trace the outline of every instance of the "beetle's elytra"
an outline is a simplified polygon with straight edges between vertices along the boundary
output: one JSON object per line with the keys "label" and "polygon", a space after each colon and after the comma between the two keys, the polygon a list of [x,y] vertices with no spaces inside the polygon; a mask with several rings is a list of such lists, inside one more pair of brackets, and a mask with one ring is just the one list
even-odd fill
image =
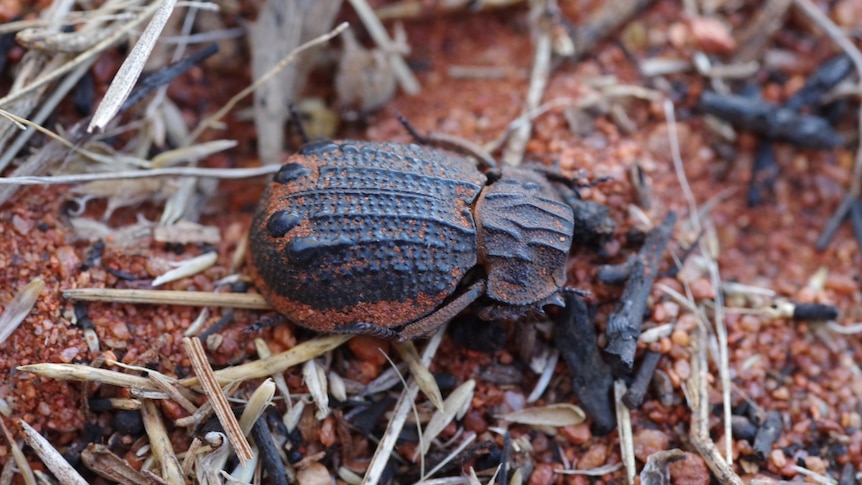
{"label": "beetle's elytra", "polygon": [[266,189],[256,212],[250,234],[250,263],[256,285],[273,307],[295,323],[315,330],[410,338],[429,333],[471,304],[482,319],[513,318],[548,304],[563,305],[559,294],[566,281],[565,267],[574,228],[573,211],[540,172],[507,166],[492,182],[467,158],[450,152],[418,146],[391,143],[353,141],[312,143],[288,158]]}

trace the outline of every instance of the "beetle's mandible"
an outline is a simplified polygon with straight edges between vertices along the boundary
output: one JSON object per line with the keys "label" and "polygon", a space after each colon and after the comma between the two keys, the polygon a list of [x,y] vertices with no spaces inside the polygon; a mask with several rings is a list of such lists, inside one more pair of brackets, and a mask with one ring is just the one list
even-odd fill
{"label": "beetle's mandible", "polygon": [[268,186],[257,209],[250,232],[250,268],[257,287],[274,308],[295,323],[319,331],[372,334],[385,337],[410,338],[426,335],[472,304],[481,319],[513,318],[549,304],[562,305],[561,291],[566,281],[566,264],[575,227],[573,210],[542,172],[508,166],[490,178],[468,158],[448,151],[396,143],[349,141],[336,143],[327,141],[309,144],[287,159]]}

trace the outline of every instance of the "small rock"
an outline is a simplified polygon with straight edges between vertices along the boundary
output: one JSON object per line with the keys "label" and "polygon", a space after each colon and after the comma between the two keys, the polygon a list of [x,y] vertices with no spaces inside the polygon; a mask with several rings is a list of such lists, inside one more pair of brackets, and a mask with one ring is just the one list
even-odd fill
{"label": "small rock", "polygon": [[698,455],[690,452],[685,452],[685,459],[670,463],[668,467],[671,477],[672,484],[687,485],[696,485],[701,484],[706,485],[710,483],[710,475],[706,465],[702,458]]}
{"label": "small rock", "polygon": [[581,423],[579,424],[565,426],[559,429],[560,434],[570,442],[576,445],[584,444],[590,440],[592,436],[588,423]]}
{"label": "small rock", "polygon": [[662,451],[667,449],[669,444],[669,440],[666,434],[662,431],[650,429],[641,429],[634,434],[633,439],[635,457],[641,462],[646,463],[648,457],[657,452]]}
{"label": "small rock", "polygon": [[599,467],[606,463],[609,451],[607,445],[601,444],[597,444],[590,447],[584,455],[577,462],[576,468],[580,470],[586,470]]}

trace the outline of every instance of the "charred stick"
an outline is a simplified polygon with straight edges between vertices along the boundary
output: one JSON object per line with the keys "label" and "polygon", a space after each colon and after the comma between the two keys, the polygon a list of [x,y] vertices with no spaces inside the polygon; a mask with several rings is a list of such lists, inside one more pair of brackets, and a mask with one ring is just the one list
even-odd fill
{"label": "charred stick", "polygon": [[565,293],[566,305],[555,328],[556,336],[556,344],[572,375],[573,390],[581,402],[581,406],[593,421],[594,434],[605,435],[616,427],[615,416],[611,402],[610,394],[613,384],[613,379],[609,368],[600,355],[595,327],[588,314],[586,305],[580,297],[571,293]]}
{"label": "charred stick", "polygon": [[657,352],[647,351],[642,360],[641,364],[635,377],[622,399],[623,403],[630,409],[635,409],[640,407],[651,382],[659,361],[663,355]]}
{"label": "charred stick", "polygon": [[780,167],[776,162],[774,148],[772,144],[766,141],[762,141],[758,143],[755,153],[751,176],[749,183],[747,198],[748,206],[753,207],[760,205],[763,201],[765,193],[774,194],[774,186],[780,171]]}
{"label": "charred stick", "polygon": [[817,251],[824,251],[834,237],[844,220],[849,214],[856,198],[852,193],[847,193],[841,203],[827,222],[825,227],[815,246]]}
{"label": "charred stick", "polygon": [[813,303],[796,303],[793,307],[792,319],[796,321],[823,321],[834,320],[838,318],[839,311],[837,307],[832,305]]}
{"label": "charred stick", "polygon": [[798,113],[792,109],[778,106],[762,100],[755,100],[744,96],[726,95],[705,91],[700,98],[700,108],[705,112],[718,117],[741,129],[755,133],[769,140],[786,142],[804,148],[831,149],[845,144],[844,137],[834,130],[826,120],[818,116]]}
{"label": "charred stick", "polygon": [[658,266],[671,235],[677,215],[671,210],[660,226],[653,229],[647,237],[644,245],[639,252],[639,258],[634,267],[630,278],[623,291],[620,301],[609,319],[607,329],[608,344],[604,350],[611,360],[611,366],[615,375],[629,375],[632,371],[637,343],[641,330],[641,325],[653,282],[658,272]]}
{"label": "charred stick", "polygon": [[252,436],[260,452],[262,464],[269,476],[271,481],[275,485],[288,485],[288,481],[284,465],[265,421],[265,417],[261,415],[254,423],[252,429]]}
{"label": "charred stick", "polygon": [[737,439],[743,439],[751,442],[755,437],[758,431],[758,428],[748,417],[740,415],[732,415],[731,420],[732,436]]}
{"label": "charred stick", "polygon": [[615,0],[602,3],[600,9],[584,24],[577,27],[573,37],[576,59],[586,55],[594,46],[627,22],[639,12],[651,4],[653,0]]}
{"label": "charred stick", "polygon": [[601,283],[612,286],[621,286],[628,280],[637,261],[637,256],[631,254],[624,263],[613,265],[601,265],[597,267],[596,277]]}
{"label": "charred stick", "polygon": [[172,63],[157,71],[142,77],[141,78],[120,109],[120,114],[128,109],[148,95],[160,87],[169,83],[179,76],[218,52],[218,45],[214,43],[176,62]]}
{"label": "charred stick", "polygon": [[761,461],[765,460],[769,455],[775,442],[776,442],[783,432],[783,424],[780,412],[776,411],[767,412],[766,418],[756,434],[754,440],[753,449],[757,459]]}
{"label": "charred stick", "polygon": [[804,107],[809,107],[819,105],[822,98],[827,93],[853,72],[854,68],[852,60],[845,54],[839,54],[823,64],[811,75],[807,79],[805,85],[790,98],[788,100],[784,106],[790,109],[798,110]]}

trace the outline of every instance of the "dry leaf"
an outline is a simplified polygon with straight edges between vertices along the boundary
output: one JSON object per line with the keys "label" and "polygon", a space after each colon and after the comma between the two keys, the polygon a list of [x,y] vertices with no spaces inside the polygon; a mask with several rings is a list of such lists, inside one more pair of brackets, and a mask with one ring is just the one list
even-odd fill
{"label": "dry leaf", "polygon": [[423,454],[427,453],[432,440],[451,422],[458,417],[463,417],[472,402],[473,392],[476,384],[474,380],[470,379],[451,392],[443,403],[443,410],[436,411],[426,426],[422,437],[420,451]]}
{"label": "dry leaf", "polygon": [[561,427],[578,424],[584,421],[585,417],[584,411],[580,407],[566,403],[559,403],[545,406],[528,408],[497,417],[513,423],[525,424],[533,426],[544,426]]}

